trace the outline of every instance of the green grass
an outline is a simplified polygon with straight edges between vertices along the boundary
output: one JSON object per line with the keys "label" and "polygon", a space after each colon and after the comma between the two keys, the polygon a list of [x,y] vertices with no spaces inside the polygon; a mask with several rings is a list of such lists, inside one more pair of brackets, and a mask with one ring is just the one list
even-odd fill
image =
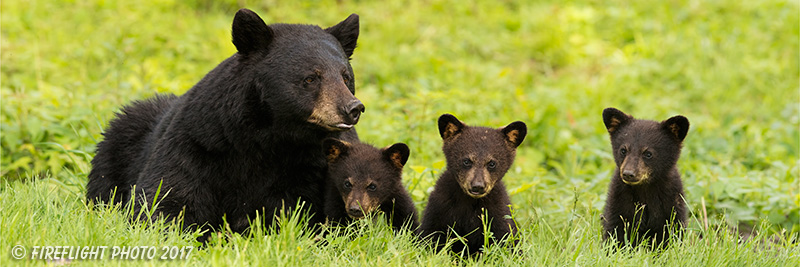
{"label": "green grass", "polygon": [[[182,233],[162,222],[151,225],[129,224],[123,208],[91,209],[83,201],[89,164],[104,127],[122,104],[161,92],[182,94],[221,61],[236,51],[230,40],[230,26],[234,12],[241,7],[253,8],[265,21],[333,25],[352,13],[361,15],[361,36],[352,62],[356,75],[357,95],[368,108],[358,127],[362,140],[380,146],[403,141],[413,150],[403,176],[420,212],[444,163],[435,121],[441,113],[453,113],[468,124],[498,127],[520,119],[530,128],[512,169],[504,179],[512,195],[521,240],[516,252],[491,246],[481,258],[463,260],[469,265],[680,265],[740,265],[763,266],[800,264],[800,39],[800,4],[796,1],[442,1],[201,1],[86,1],[0,1],[0,197],[0,265],[44,263],[10,259],[12,246],[70,245],[75,246],[194,246],[193,233]],[[601,120],[602,109],[611,105],[639,118],[662,120],[681,113],[692,122],[679,165],[686,188],[686,198],[692,214],[684,239],[661,253],[636,249],[613,252],[601,242],[600,215],[613,166],[608,137]],[[223,231],[205,250],[195,250],[188,261],[87,261],[87,265],[127,264],[296,265],[428,265],[459,264],[459,258],[415,244],[408,233],[395,234],[385,225],[360,222],[321,239],[296,225],[302,218],[292,214],[281,221],[283,231],[274,234],[260,228],[244,236]],[[734,228],[756,233],[742,240]]]}

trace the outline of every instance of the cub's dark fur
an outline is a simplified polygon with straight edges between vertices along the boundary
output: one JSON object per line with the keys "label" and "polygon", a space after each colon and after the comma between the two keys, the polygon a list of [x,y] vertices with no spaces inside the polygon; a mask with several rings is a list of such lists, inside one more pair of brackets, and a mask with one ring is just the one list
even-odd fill
{"label": "cub's dark fur", "polygon": [[459,253],[466,250],[471,254],[479,251],[484,245],[483,225],[486,221],[493,236],[493,240],[501,240],[517,233],[516,223],[511,218],[510,201],[504,185],[501,180],[514,161],[517,148],[525,138],[528,129],[523,122],[517,121],[498,129],[467,126],[451,114],[443,114],[438,121],[439,131],[443,141],[443,150],[448,165],[436,183],[425,210],[419,232],[423,238],[429,238],[439,250],[445,245],[448,238],[465,237],[467,242],[457,242],[453,244],[452,251]]}
{"label": "cub's dark fur", "polygon": [[[276,210],[293,208],[299,201],[304,201],[311,214],[310,223],[324,222],[323,205],[323,189],[327,168],[325,156],[320,148],[324,139],[330,137],[358,140],[353,129],[365,107],[355,96],[353,73],[349,60],[354,50],[359,32],[358,16],[354,14],[335,26],[325,29],[313,25],[283,24],[266,25],[257,14],[244,8],[236,13],[232,27],[232,41],[238,51],[217,66],[192,88],[180,97],[169,95],[136,102],[126,107],[110,123],[104,134],[105,139],[98,144],[87,187],[87,200],[114,203],[129,201],[132,186],[136,186],[134,208],[136,213],[160,200],[156,214],[171,219],[182,213],[184,226],[220,227],[224,216],[234,232],[245,231],[258,211],[261,217],[271,221]],[[160,188],[160,195],[156,198],[155,194]]]}
{"label": "cub's dark fur", "polygon": [[349,223],[354,219],[361,219],[367,214],[378,210],[383,211],[392,228],[399,229],[405,225],[413,229],[418,229],[418,218],[414,203],[402,183],[402,169],[409,157],[410,151],[407,145],[403,143],[399,143],[380,149],[367,144],[355,142],[352,143],[334,139],[327,139],[322,143],[327,156],[329,167],[329,174],[326,193],[325,213],[330,220],[341,223]]}
{"label": "cub's dark fur", "polygon": [[615,238],[619,245],[631,244],[635,246],[646,239],[651,239],[659,246],[665,245],[674,231],[678,231],[686,224],[686,207],[683,197],[683,187],[676,164],[679,158],[683,141],[687,134],[689,127],[689,120],[682,116],[675,116],[661,122],[636,119],[614,108],[608,108],[603,111],[603,119],[610,136],[616,167],[610,184],[603,217],[604,239]]}

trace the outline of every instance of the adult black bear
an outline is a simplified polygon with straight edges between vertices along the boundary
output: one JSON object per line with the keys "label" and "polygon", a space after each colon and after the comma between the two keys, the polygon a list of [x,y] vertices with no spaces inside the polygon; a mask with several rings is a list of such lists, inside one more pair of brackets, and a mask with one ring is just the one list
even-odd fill
{"label": "adult black bear", "polygon": [[402,169],[409,157],[410,151],[407,145],[403,143],[397,143],[387,147],[379,149],[367,144],[355,142],[352,143],[335,139],[327,139],[322,143],[329,163],[329,174],[325,199],[325,213],[330,220],[341,223],[348,223],[355,219],[363,218],[366,214],[379,210],[384,213],[388,222],[394,229],[399,230],[404,226],[414,230],[418,228],[418,218],[416,209],[412,200],[402,183]]}
{"label": "adult black bear", "polygon": [[440,134],[443,139],[443,149],[447,163],[447,167],[438,180],[430,197],[424,213],[419,233],[424,238],[430,238],[438,250],[444,246],[448,237],[453,238],[455,234],[466,239],[466,244],[456,241],[452,247],[453,251],[459,253],[466,249],[471,255],[484,246],[483,225],[487,224],[495,240],[501,240],[517,233],[516,223],[511,219],[510,201],[504,185],[501,180],[514,161],[517,147],[521,144],[528,132],[524,122],[517,121],[498,129],[467,126],[451,114],[443,114],[438,121]]}
{"label": "adult black bear", "polygon": [[104,133],[105,140],[99,143],[87,187],[87,199],[116,203],[130,199],[131,188],[135,185],[135,212],[152,204],[159,188],[157,215],[174,218],[182,213],[184,225],[218,227],[226,219],[233,231],[240,232],[246,230],[258,211],[269,223],[278,209],[291,209],[301,200],[311,213],[310,224],[324,221],[322,196],[327,166],[325,156],[321,150],[322,140],[328,137],[358,139],[353,128],[365,108],[354,95],[354,76],[349,60],[355,48],[359,32],[358,16],[353,14],[335,26],[325,29],[311,25],[279,24],[266,25],[258,15],[248,9],[241,9],[235,15],[232,26],[232,41],[238,50],[209,73],[183,96],[160,96],[126,106]]}
{"label": "adult black bear", "polygon": [[610,135],[616,167],[610,184],[603,216],[604,241],[610,237],[615,238],[619,245],[629,244],[636,246],[642,241],[652,238],[656,245],[660,247],[666,244],[673,231],[679,231],[686,222],[686,207],[683,197],[683,186],[676,165],[681,152],[682,142],[686,136],[689,128],[689,120],[681,115],[672,117],[662,122],[636,119],[614,108],[608,108],[603,111],[603,121]]}

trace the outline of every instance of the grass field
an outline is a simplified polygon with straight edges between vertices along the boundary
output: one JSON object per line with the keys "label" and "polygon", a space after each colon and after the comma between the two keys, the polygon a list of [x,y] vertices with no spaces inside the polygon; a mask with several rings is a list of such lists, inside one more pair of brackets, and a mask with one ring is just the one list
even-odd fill
{"label": "grass field", "polygon": [[[453,113],[468,124],[500,127],[518,119],[527,123],[529,131],[512,168],[504,179],[511,196],[522,238],[516,252],[500,246],[488,247],[481,257],[462,259],[453,255],[432,252],[407,233],[395,234],[385,225],[360,222],[319,240],[300,226],[298,214],[282,219],[281,233],[268,233],[258,228],[249,236],[227,235],[183,260],[99,261],[71,261],[70,265],[316,265],[466,265],[719,266],[799,266],[800,262],[800,5],[797,1],[731,1],[449,1],[445,0],[397,1],[182,1],[160,0],[134,1],[0,1],[0,112],[0,176],[0,265],[40,265],[49,261],[11,259],[12,247],[20,245],[30,251],[35,246],[194,246],[196,233],[184,233],[160,222],[153,225],[128,224],[124,208],[92,209],[84,203],[86,176],[103,129],[121,105],[162,92],[182,94],[221,61],[236,51],[230,40],[230,27],[234,12],[243,6],[254,10],[268,22],[304,23],[331,26],[353,13],[360,14],[361,34],[353,59],[357,95],[368,108],[357,127],[362,140],[380,146],[405,141],[412,151],[404,172],[405,183],[421,211],[444,163],[436,120],[441,113]],[[679,164],[691,213],[689,226],[682,241],[659,253],[640,249],[609,250],[602,240],[600,215],[614,163],[600,112],[607,107],[616,107],[639,118],[662,120],[681,113],[692,122]]]}

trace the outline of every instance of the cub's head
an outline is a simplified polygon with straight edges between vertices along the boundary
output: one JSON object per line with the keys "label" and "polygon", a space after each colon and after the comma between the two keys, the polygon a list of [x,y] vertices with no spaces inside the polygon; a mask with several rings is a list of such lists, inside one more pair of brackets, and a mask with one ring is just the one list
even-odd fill
{"label": "cub's head", "polygon": [[378,209],[382,203],[388,201],[396,189],[401,187],[402,168],[409,158],[410,151],[407,145],[403,143],[399,143],[380,149],[367,144],[357,143],[349,143],[341,140],[328,138],[323,141],[323,147],[328,160],[329,172],[329,179],[338,191],[345,205],[346,212],[351,218],[358,219]]}
{"label": "cub's head", "polygon": [[689,122],[686,117],[678,115],[661,122],[646,120],[639,120],[614,108],[606,108],[603,112],[603,121],[609,133],[616,165],[619,169],[620,179],[625,183],[631,185],[645,184],[651,182],[654,175],[662,175],[667,173],[675,167],[680,154],[682,143],[687,134],[689,127]]}
{"label": "cub's head", "polygon": [[514,161],[516,149],[523,141],[527,133],[526,125],[522,122],[518,121],[497,129],[467,126],[453,115],[445,114],[438,119],[439,132],[443,140],[443,149],[447,162],[447,170],[454,174],[463,192],[473,198],[481,198],[489,194],[497,182],[501,180]]}
{"label": "cub's head", "polygon": [[359,33],[359,17],[355,13],[336,25],[325,29],[312,25],[288,24],[274,24],[268,25],[255,13],[247,9],[241,9],[235,15],[232,27],[232,40],[237,49],[237,54],[232,57],[235,63],[226,62],[222,64],[234,64],[231,71],[225,79],[240,83],[240,87],[245,88],[244,96],[250,108],[243,114],[257,118],[253,120],[268,124],[278,121],[285,122],[297,122],[323,131],[332,132],[345,131],[352,128],[358,121],[365,107],[354,95],[355,90],[354,75],[349,60],[353,53]]}

